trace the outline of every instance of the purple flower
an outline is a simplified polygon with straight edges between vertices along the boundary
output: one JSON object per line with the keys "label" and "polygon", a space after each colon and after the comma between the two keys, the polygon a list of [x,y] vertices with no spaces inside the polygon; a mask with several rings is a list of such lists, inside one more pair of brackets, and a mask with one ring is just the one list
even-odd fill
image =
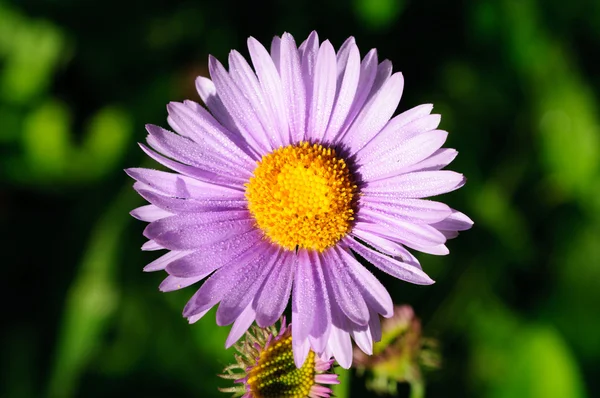
{"label": "purple flower", "polygon": [[148,146],[140,145],[148,155],[175,173],[146,169],[130,169],[126,172],[137,181],[133,187],[152,204],[135,209],[131,215],[146,222],[144,250],[169,250],[144,268],[148,271],[164,270],[169,274],[159,288],[163,291],[177,290],[208,278],[185,306],[183,314],[193,323],[219,302],[217,325],[233,324],[226,346],[231,346],[255,321],[262,328],[273,324],[281,316],[292,294],[293,347],[296,365],[300,367],[311,349],[323,357],[333,356],[346,369],[352,362],[351,337],[368,355],[381,334],[379,316],[393,316],[392,298],[378,280],[357,259],[358,255],[389,275],[422,286],[433,283],[407,248],[436,255],[448,254],[445,241],[472,226],[472,220],[442,203],[423,199],[460,188],[465,182],[463,175],[442,169],[456,157],[456,150],[442,148],[448,133],[437,129],[441,116],[430,114],[433,105],[420,105],[392,118],[404,89],[402,73],[392,73],[391,61],[378,62],[376,50],[369,51],[361,60],[354,38],[349,38],[336,53],[329,40],[320,44],[314,31],[298,49],[290,33],[273,39],[269,53],[254,37],[247,41],[253,67],[235,50],[229,54],[229,71],[213,57],[208,58],[211,79],[199,77],[195,84],[207,110],[194,101],[168,104],[168,123],[176,133],[148,124]]}
{"label": "purple flower", "polygon": [[219,388],[220,391],[234,393],[233,397],[251,398],[274,397],[290,397],[329,398],[333,391],[325,385],[339,384],[338,376],[331,369],[334,361],[321,359],[311,350],[302,366],[296,368],[292,351],[292,330],[290,326],[286,326],[285,318],[282,318],[279,333],[274,326],[266,328],[252,327],[246,334],[246,338],[241,342],[234,345],[240,355],[235,355],[236,363],[225,368],[224,373],[220,377],[232,380],[239,385],[226,388]]}

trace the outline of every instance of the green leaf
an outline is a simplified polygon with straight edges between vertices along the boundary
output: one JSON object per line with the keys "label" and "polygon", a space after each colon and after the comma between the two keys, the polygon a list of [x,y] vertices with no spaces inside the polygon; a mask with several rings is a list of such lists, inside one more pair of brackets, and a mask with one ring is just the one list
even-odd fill
{"label": "green leaf", "polygon": [[358,18],[369,27],[376,30],[386,28],[392,25],[404,8],[405,4],[404,0],[354,0],[354,9]]}
{"label": "green leaf", "polygon": [[120,292],[115,281],[115,271],[119,263],[119,247],[123,243],[122,234],[130,218],[126,215],[139,199],[134,194],[128,185],[114,201],[93,229],[88,246],[78,267],[78,272],[68,292],[61,326],[55,360],[47,395],[52,398],[70,397],[75,395],[79,379],[98,344],[107,325],[118,305]]}
{"label": "green leaf", "polygon": [[534,326],[525,329],[515,336],[516,342],[506,353],[511,365],[504,377],[499,378],[492,398],[510,398],[514,397],[531,398],[586,398],[582,381],[573,355],[561,336],[554,328],[547,326]]}

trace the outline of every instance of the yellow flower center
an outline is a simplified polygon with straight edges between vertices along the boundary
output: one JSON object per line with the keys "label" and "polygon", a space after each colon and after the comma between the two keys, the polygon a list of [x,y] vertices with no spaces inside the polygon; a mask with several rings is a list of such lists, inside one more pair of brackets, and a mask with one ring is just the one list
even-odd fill
{"label": "yellow flower center", "polygon": [[312,349],[309,353],[306,360],[301,368],[296,368],[294,361],[291,343],[292,339],[291,335],[285,336],[273,345],[261,352],[258,362],[248,374],[247,384],[250,388],[253,397],[258,398],[279,398],[283,397],[296,398],[304,398],[308,396],[311,388],[315,383],[315,355]]}
{"label": "yellow flower center", "polygon": [[297,247],[322,251],[333,245],[350,231],[354,213],[353,206],[353,199],[356,189],[345,161],[337,157],[334,149],[317,144],[302,143],[283,147],[263,156],[246,186],[246,197],[249,203],[249,209],[261,230],[275,243],[289,250],[295,250]]}

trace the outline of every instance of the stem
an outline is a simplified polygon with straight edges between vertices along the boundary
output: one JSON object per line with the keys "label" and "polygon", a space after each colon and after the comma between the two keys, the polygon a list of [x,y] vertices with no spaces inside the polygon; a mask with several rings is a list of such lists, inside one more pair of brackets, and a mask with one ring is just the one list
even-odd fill
{"label": "stem", "polygon": [[411,389],[410,394],[410,398],[424,398],[425,396],[425,385],[421,381],[417,380],[410,383]]}

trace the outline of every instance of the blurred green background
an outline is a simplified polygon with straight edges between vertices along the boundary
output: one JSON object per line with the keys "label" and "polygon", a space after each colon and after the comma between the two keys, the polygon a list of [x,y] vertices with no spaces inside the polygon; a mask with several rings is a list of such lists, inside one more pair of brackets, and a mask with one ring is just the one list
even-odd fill
{"label": "blurred green background", "polygon": [[[579,398],[600,396],[600,97],[600,1],[517,0],[427,1],[405,0],[322,0],[318,2],[275,0],[266,2],[166,1],[0,0],[0,214],[3,273],[0,372],[0,397],[220,397],[215,388],[229,385],[215,375],[232,360],[232,350],[223,350],[227,328],[216,328],[212,312],[192,327],[181,317],[182,307],[195,288],[162,295],[157,288],[163,275],[142,273],[142,267],[158,254],[141,251],[143,223],[133,220],[127,212],[141,204],[122,168],[154,164],[145,158],[135,143],[145,138],[144,123],[166,124],[166,102],[196,97],[193,77],[206,73],[208,53],[224,61],[230,48],[245,51],[246,38],[251,35],[265,43],[287,30],[300,42],[314,29],[337,47],[352,34],[363,52],[374,46],[405,75],[405,91],[399,111],[424,103],[433,103],[450,135],[447,145],[461,152],[451,168],[467,175],[468,185],[442,199],[473,217],[476,226],[448,244],[452,254],[443,258],[419,254],[424,268],[438,283],[429,287],[414,286],[380,275],[397,303],[411,303],[423,321],[425,334],[442,341],[443,368],[427,375],[427,397],[484,397]],[[364,379],[345,374],[346,386],[338,391],[341,397],[364,397]],[[400,385],[400,396],[408,397],[408,388]]]}

